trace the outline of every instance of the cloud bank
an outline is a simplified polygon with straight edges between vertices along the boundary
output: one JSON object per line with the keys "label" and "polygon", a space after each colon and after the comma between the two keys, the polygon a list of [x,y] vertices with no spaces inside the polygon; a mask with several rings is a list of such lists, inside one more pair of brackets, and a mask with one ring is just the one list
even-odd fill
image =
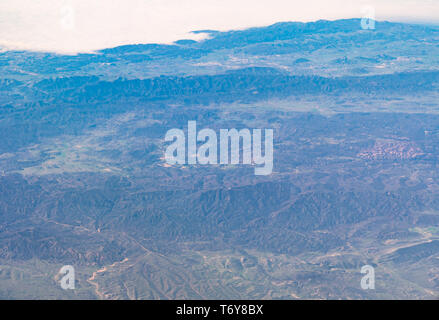
{"label": "cloud bank", "polygon": [[369,1],[335,0],[331,1],[319,0],[296,1],[292,0],[37,0],[1,0],[0,5],[0,47],[7,49],[29,50],[68,53],[91,52],[95,50],[127,44],[146,43],[169,43],[181,39],[199,39],[203,36],[189,33],[195,30],[212,29],[221,31],[267,25],[281,21],[300,21],[304,22],[325,19],[331,20],[345,18],[361,17],[364,6],[374,6],[377,20],[439,23],[439,1],[431,0],[373,0]]}

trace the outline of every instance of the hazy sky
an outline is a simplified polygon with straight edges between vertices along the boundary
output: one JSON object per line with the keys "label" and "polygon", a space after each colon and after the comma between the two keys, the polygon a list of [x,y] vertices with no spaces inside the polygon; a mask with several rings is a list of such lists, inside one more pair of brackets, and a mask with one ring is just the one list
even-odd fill
{"label": "hazy sky", "polygon": [[425,22],[439,23],[439,0],[372,0],[368,1],[358,0],[194,0],[0,0],[0,47],[11,49],[19,49],[62,52],[67,53],[84,52],[126,44],[143,43],[166,43],[185,38],[195,38],[189,32],[194,30],[207,29],[226,30],[267,25],[281,21],[312,21],[320,19],[332,20],[342,18],[361,17],[366,6],[374,7],[377,20]]}

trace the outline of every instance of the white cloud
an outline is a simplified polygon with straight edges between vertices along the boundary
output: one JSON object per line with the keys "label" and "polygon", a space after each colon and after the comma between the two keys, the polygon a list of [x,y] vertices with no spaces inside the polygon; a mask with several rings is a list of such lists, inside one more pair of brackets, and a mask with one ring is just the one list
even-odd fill
{"label": "white cloud", "polygon": [[429,0],[372,0],[368,1],[336,0],[329,1],[321,0],[183,0],[9,0],[1,0],[0,5],[0,46],[15,49],[53,51],[67,53],[84,52],[126,44],[141,43],[168,43],[185,38],[195,38],[189,32],[195,30],[206,29],[227,30],[266,25],[281,21],[312,21],[320,19],[332,19],[360,17],[364,5],[373,5],[376,9],[377,19],[439,22],[439,1]]}

